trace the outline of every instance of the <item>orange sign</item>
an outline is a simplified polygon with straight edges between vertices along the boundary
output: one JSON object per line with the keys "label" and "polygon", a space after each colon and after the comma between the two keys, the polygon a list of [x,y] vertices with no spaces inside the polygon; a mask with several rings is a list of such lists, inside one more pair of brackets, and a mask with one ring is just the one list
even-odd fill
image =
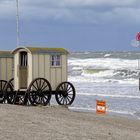
{"label": "orange sign", "polygon": [[106,112],[106,102],[101,100],[96,100],[96,114],[105,114]]}

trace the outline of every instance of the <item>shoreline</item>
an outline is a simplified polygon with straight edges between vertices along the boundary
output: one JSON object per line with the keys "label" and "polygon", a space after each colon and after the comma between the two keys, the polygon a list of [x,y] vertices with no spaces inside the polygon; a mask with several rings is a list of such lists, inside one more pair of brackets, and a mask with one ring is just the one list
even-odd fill
{"label": "shoreline", "polygon": [[0,107],[0,135],[0,139],[7,140],[21,140],[26,139],[35,140],[33,139],[40,140],[67,140],[65,139],[72,140],[115,140],[140,140],[140,121],[136,120],[133,120],[121,117],[108,115],[97,115],[94,113],[90,113],[76,112],[68,109],[68,108],[60,106],[36,106],[38,107],[30,106],[31,107],[26,106],[10,105],[5,104],[1,104]]}
{"label": "shoreline", "polygon": [[[116,117],[120,117],[128,119],[136,120],[140,120],[140,116],[136,116],[132,114],[127,113],[129,114],[125,113],[121,113],[109,111],[107,109],[106,114],[102,114],[105,115],[107,115]],[[96,109],[90,109],[84,108],[78,107],[80,108],[76,107],[69,107],[70,110],[77,112],[90,113],[96,114]]]}

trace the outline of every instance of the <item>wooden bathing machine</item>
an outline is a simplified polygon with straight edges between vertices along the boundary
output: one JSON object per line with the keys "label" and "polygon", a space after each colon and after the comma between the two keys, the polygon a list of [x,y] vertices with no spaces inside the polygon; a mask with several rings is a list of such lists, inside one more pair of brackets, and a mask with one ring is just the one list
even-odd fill
{"label": "wooden bathing machine", "polygon": [[4,80],[8,81],[9,79],[13,78],[14,66],[13,60],[13,56],[10,51],[0,51],[0,80]]}
{"label": "wooden bathing machine", "polygon": [[46,105],[50,103],[51,97],[53,95],[55,95],[56,102],[60,105],[71,105],[73,102],[75,98],[75,94],[76,94],[73,84],[67,81],[67,59],[68,51],[63,48],[46,48],[24,47],[19,47],[12,51],[11,53],[7,51],[1,51],[0,54],[0,103],[18,104],[23,105]]}
{"label": "wooden bathing machine", "polygon": [[[38,77],[42,77],[48,80],[50,83],[52,87],[52,90],[55,90],[56,88],[61,82],[66,81],[67,81],[67,57],[68,53],[67,50],[66,50],[62,48],[44,48],[24,47],[19,47],[21,48],[16,48],[16,49],[12,51],[12,53],[14,57],[14,90],[17,90],[26,89],[33,80],[34,79]],[[11,61],[12,64],[12,59],[10,59]]]}

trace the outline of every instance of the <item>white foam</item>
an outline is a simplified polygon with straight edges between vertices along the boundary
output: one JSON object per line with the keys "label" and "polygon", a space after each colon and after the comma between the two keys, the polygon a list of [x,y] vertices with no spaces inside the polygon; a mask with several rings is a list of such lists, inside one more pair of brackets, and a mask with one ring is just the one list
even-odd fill
{"label": "white foam", "polygon": [[104,57],[108,57],[112,55],[110,54],[105,54]]}
{"label": "white foam", "polygon": [[[112,113],[122,114],[126,115],[130,115],[134,116],[134,112],[125,111],[121,110],[116,110],[106,109],[107,112]],[[76,110],[90,111],[95,112],[96,110],[96,108],[92,108],[80,107],[69,107],[69,109]]]}
{"label": "white foam", "polygon": [[[80,59],[74,58],[76,59],[69,59],[68,62],[69,67],[71,67],[72,68],[69,75],[69,77],[71,80],[77,82],[75,81],[81,82],[79,81],[86,82],[99,82],[103,83],[108,82],[116,82],[122,84],[137,84],[137,79],[139,71],[137,68],[138,68],[138,64],[137,60],[132,60],[116,58],[96,58]],[[70,74],[73,73],[75,72],[73,71],[78,71],[77,76],[72,77]]]}
{"label": "white foam", "polygon": [[101,76],[96,76],[98,77],[89,75],[86,76],[82,74],[81,76],[68,76],[68,81],[75,82],[80,84],[81,83],[92,83],[90,82],[95,83],[101,83],[99,84],[107,83],[105,84],[109,83],[107,84],[113,83],[117,83],[123,85],[127,85],[125,84],[130,85],[136,85],[138,84],[138,80],[136,79],[131,78],[129,79],[130,78],[124,79],[112,79],[114,78],[110,79],[112,77],[105,78]]}
{"label": "white foam", "polygon": [[69,59],[68,62],[69,65],[77,66],[81,66],[85,68],[86,67],[98,68],[109,69],[136,69],[138,67],[137,64],[137,60],[119,59],[121,58],[97,58],[81,59],[76,58],[74,59]]}
{"label": "white foam", "polygon": [[97,73],[92,74],[83,72],[82,75],[83,76],[88,77],[92,77],[90,76],[95,77],[112,77],[113,75],[114,70],[106,70],[104,71],[100,71]]}
{"label": "white foam", "polygon": [[108,112],[113,113],[121,114],[128,115],[132,115],[133,117],[134,113],[134,112],[127,111],[121,110],[115,110],[107,109]]}
{"label": "white foam", "polygon": [[90,111],[96,111],[96,109],[95,108],[91,108],[81,107],[76,107],[72,106],[74,107],[70,106],[69,105],[69,109],[76,110],[83,110],[87,111],[85,110]]}
{"label": "white foam", "polygon": [[106,97],[119,98],[129,98],[136,99],[140,99],[140,96],[127,95],[123,95],[109,94],[103,94],[89,93],[77,93],[77,95],[88,96],[95,96]]}
{"label": "white foam", "polygon": [[79,66],[77,67],[73,67],[72,70],[82,70],[83,68]]}

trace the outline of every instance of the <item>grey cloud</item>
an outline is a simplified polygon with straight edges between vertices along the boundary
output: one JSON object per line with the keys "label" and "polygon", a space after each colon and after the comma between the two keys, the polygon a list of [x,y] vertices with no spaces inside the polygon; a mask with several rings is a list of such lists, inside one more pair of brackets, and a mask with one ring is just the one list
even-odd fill
{"label": "grey cloud", "polygon": [[[124,19],[128,22],[132,22],[130,23],[136,22],[140,23],[140,21],[138,17],[140,12],[140,4],[139,0],[19,0],[19,2],[20,14],[21,18],[28,19],[32,18],[37,19],[46,19],[65,22],[77,23],[86,24],[84,23],[93,24],[101,24],[111,22],[115,22],[115,21]],[[15,14],[15,9],[16,7],[15,0],[3,0],[1,1],[0,2],[0,17],[8,17],[8,15]]]}

